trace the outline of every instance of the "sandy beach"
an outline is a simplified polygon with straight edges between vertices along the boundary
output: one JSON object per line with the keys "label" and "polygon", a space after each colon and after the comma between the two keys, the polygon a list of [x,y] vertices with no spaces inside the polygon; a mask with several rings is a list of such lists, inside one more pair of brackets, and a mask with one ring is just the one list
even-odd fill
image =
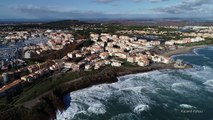
{"label": "sandy beach", "polygon": [[195,46],[180,48],[175,50],[169,51],[166,52],[162,54],[163,56],[170,57],[174,55],[182,54],[187,53],[189,53],[193,51],[193,49],[198,48],[206,47],[208,45],[198,45],[200,46]]}

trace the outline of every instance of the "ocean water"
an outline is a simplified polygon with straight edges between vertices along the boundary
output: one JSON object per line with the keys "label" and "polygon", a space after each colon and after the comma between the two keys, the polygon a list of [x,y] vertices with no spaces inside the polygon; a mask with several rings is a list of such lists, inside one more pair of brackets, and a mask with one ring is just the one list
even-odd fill
{"label": "ocean water", "polygon": [[118,82],[110,84],[104,84],[95,86],[81,90],[73,92],[64,96],[64,101],[67,107],[66,110],[57,112],[57,120],[213,120],[213,48],[211,45],[210,47],[195,49],[193,53],[174,56],[174,59],[180,59],[193,65],[193,68],[185,70],[161,70],[124,76],[120,77]]}

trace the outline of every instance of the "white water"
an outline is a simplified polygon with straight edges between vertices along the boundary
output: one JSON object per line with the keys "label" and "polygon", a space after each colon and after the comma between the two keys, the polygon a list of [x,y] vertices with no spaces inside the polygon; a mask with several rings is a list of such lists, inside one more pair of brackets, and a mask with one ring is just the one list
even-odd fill
{"label": "white water", "polygon": [[141,104],[139,105],[134,108],[134,112],[138,114],[143,111],[148,111],[150,109],[149,105],[145,105]]}
{"label": "white water", "polygon": [[[152,100],[149,95],[155,95],[165,100],[165,96],[160,93],[161,90],[167,90],[173,93],[188,96],[196,96],[196,94],[200,92],[202,87],[205,88],[206,85],[212,87],[213,81],[209,78],[213,78],[213,74],[213,69],[208,67],[204,69],[204,67],[196,67],[188,70],[180,70],[177,72],[173,71],[175,70],[154,71],[151,72],[124,76],[119,78],[119,81],[116,83],[99,85],[88,88],[70,93],[71,99],[70,107],[66,110],[62,112],[57,112],[57,119],[60,120],[70,119],[74,119],[76,115],[81,114],[85,114],[83,115],[89,116],[93,114],[104,114],[108,112],[106,104],[109,104],[108,101],[113,99],[117,101],[117,104],[122,104],[128,106],[133,112],[137,114],[141,112],[146,110],[153,109],[149,106],[155,105],[156,101]],[[183,103],[180,107],[191,107]],[[198,82],[204,83],[200,85],[191,80],[195,80]],[[189,79],[185,79],[179,76],[188,76]]]}
{"label": "white water", "polygon": [[[183,109],[200,109],[204,106],[212,107],[208,104],[212,103],[213,99],[211,96],[213,96],[213,71],[212,67],[206,66],[202,66],[194,65],[194,67],[190,69],[184,70],[169,70],[153,71],[149,72],[123,76],[118,78],[119,80],[118,82],[110,84],[105,84],[94,86],[81,90],[70,93],[71,100],[70,105],[66,110],[57,113],[57,120],[76,120],[85,118],[93,120],[95,119],[102,120],[108,119],[113,120],[119,120],[125,118],[128,120],[141,120],[140,114],[145,115],[145,113],[150,112],[157,106],[160,106],[164,109],[173,110],[174,113]],[[197,49],[194,51],[198,57],[202,57],[207,60],[206,56],[201,55],[197,54],[199,49]],[[106,114],[107,118],[100,117],[100,115],[104,116]],[[211,60],[203,62],[213,62]]]}
{"label": "white water", "polygon": [[206,84],[205,85],[213,87],[213,78],[212,80],[208,80],[202,84]]}
{"label": "white water", "polygon": [[185,104],[181,104],[180,107],[183,108],[184,108],[188,109],[197,108],[191,105]]}

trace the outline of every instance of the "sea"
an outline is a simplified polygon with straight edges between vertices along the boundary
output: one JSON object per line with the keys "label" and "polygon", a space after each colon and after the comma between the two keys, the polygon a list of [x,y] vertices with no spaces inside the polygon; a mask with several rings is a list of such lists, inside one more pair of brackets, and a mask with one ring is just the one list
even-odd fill
{"label": "sea", "polygon": [[163,70],[159,70],[143,73],[128,75],[120,77],[118,82],[110,84],[103,84],[69,93],[64,96],[64,101],[66,105],[66,109],[63,111],[58,111],[56,119],[59,120],[213,120],[213,46],[209,46],[207,47],[194,49],[193,53],[190,53],[173,56],[174,59],[180,59],[187,63],[193,65],[193,68],[182,70],[173,70],[169,69]]}

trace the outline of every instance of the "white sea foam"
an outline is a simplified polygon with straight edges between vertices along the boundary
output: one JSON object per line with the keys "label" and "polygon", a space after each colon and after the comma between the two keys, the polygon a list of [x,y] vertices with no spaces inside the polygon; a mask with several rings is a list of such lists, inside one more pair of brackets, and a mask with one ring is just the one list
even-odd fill
{"label": "white sea foam", "polygon": [[134,112],[138,114],[142,112],[143,111],[148,111],[150,109],[149,105],[139,104],[141,105],[136,106],[133,111]]}
{"label": "white sea foam", "polygon": [[190,109],[197,108],[193,106],[188,104],[181,104],[179,105],[181,108]]}
{"label": "white sea foam", "polygon": [[180,71],[182,75],[183,74],[188,75],[192,77],[192,78],[200,81],[204,81],[203,82],[209,79],[212,79],[213,78],[213,74],[211,73],[213,73],[213,69],[211,67],[205,66],[193,66],[193,67],[192,69]]}
{"label": "white sea foam", "polygon": [[[172,90],[176,92],[177,93],[182,94],[185,94],[186,97],[186,95],[191,95],[193,94],[189,91],[194,91],[192,92],[199,91],[200,90],[199,86],[198,86],[191,82],[181,82],[177,83],[174,83],[170,86],[172,86]],[[184,93],[189,93],[187,94]]]}
{"label": "white sea foam", "polygon": [[186,57],[191,56],[202,56],[197,52],[201,49],[204,49],[202,48],[196,48],[192,50],[194,52],[192,53],[186,53],[174,55],[171,57],[173,58],[181,56],[188,56]]}
{"label": "white sea foam", "polygon": [[206,60],[211,60],[211,58],[204,56],[203,58],[208,59]]}
{"label": "white sea foam", "polygon": [[202,84],[213,87],[213,79],[209,80],[208,80]]}
{"label": "white sea foam", "polygon": [[136,114],[130,113],[121,113],[123,114],[119,114],[115,116],[114,116],[108,120],[121,120],[125,118],[125,120],[142,120],[135,115]]}
{"label": "white sea foam", "polygon": [[203,48],[195,48],[197,49],[193,49],[193,53],[197,55],[199,55],[198,51]]}
{"label": "white sea foam", "polygon": [[88,112],[96,114],[102,114],[106,113],[106,109],[105,105],[101,104],[94,103],[96,104],[92,104],[88,109]]}
{"label": "white sea foam", "polygon": [[121,89],[123,91],[132,91],[136,93],[141,93],[141,91],[143,87],[139,86],[137,87],[132,87]]}

